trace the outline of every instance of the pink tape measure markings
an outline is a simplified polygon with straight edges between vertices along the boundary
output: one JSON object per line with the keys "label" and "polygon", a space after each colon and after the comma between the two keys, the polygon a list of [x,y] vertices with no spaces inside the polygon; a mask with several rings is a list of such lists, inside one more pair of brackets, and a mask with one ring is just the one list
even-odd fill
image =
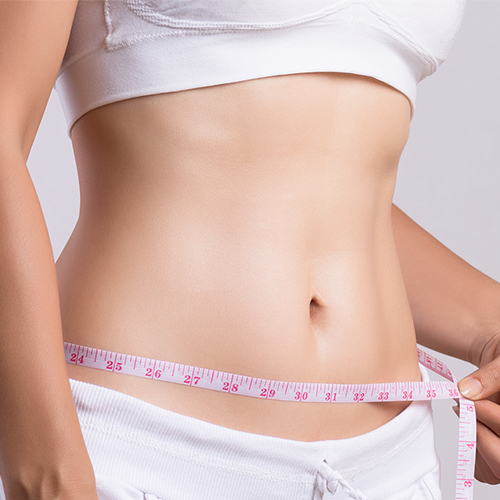
{"label": "pink tape measure markings", "polygon": [[150,359],[87,347],[64,342],[66,362],[93,368],[158,380],[199,387],[217,391],[263,399],[271,399],[285,401],[324,403],[349,403],[446,399],[458,399],[460,411],[458,463],[456,481],[456,500],[472,500],[476,443],[476,419],[474,403],[462,397],[458,390],[457,381],[450,370],[443,362],[423,351],[418,349],[419,363],[448,380],[444,382],[414,382],[363,384],[359,385],[291,382],[262,379],[175,363]]}

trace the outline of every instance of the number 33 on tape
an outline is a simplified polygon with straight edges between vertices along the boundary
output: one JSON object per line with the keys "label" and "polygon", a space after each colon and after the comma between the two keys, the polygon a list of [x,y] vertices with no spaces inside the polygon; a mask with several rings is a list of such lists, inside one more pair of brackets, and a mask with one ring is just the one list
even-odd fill
{"label": "number 33 on tape", "polygon": [[439,360],[421,350],[418,350],[419,361],[422,365],[445,378],[447,382],[410,382],[355,385],[291,382],[262,379],[186,365],[123,354],[91,348],[65,342],[64,347],[67,363],[158,380],[193,386],[233,394],[256,398],[298,402],[349,403],[432,400],[437,399],[458,399],[460,412],[459,431],[459,446],[456,482],[456,500],[473,500],[473,484],[476,447],[476,419],[474,403],[461,397],[457,387],[457,381],[447,366]]}

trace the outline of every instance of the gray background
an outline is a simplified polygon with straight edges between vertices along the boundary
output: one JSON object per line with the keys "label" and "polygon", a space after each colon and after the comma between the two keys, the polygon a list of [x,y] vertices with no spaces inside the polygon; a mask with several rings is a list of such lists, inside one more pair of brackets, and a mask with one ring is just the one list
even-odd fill
{"label": "gray background", "polygon": [[[464,259],[496,280],[500,281],[500,56],[500,0],[469,0],[463,25],[450,56],[437,73],[420,83],[417,105],[409,141],[402,158],[395,198],[395,202],[421,225]],[[434,409],[437,438],[436,442],[442,465],[443,500],[453,499],[457,447],[458,421],[451,409],[451,402],[434,402]],[[475,482],[475,500],[491,500],[500,498],[500,486],[490,486]],[[473,365],[439,354],[440,358],[448,364],[458,379],[475,369]]]}
{"label": "gray background", "polygon": [[[500,86],[500,0],[469,0],[463,25],[450,57],[437,73],[420,84],[418,100],[409,142],[402,158],[395,199],[396,203],[420,224],[453,250],[482,271],[500,281],[500,195],[500,96],[497,90]],[[78,216],[79,199],[76,172],[71,145],[57,95],[53,93],[28,162],[43,207],[52,241],[55,257],[59,255],[71,232]],[[438,451],[441,458],[443,474],[443,499],[454,499],[454,477],[456,464],[458,420],[453,413],[449,402],[435,402],[435,415]],[[499,497],[500,488],[475,483],[475,500],[491,500]],[[474,368],[470,365],[441,355],[460,379]]]}

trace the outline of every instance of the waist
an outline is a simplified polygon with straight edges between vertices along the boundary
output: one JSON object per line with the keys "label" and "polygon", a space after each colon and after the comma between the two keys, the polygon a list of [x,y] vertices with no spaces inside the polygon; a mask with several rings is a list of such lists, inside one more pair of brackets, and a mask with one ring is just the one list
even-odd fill
{"label": "waist", "polygon": [[[413,325],[392,237],[390,210],[397,162],[406,134],[408,103],[397,91],[366,79],[336,76],[300,75],[124,101],[92,110],[78,121],[73,131],[81,188],[82,209],[79,222],[57,265],[65,340],[79,344],[264,378],[346,383],[418,380]],[[147,385],[111,374],[90,374],[75,366],[71,376],[115,388],[170,409],[235,428],[303,440],[344,437],[368,431],[391,419],[404,407],[387,405],[380,411],[369,404],[360,409],[299,409],[266,402],[225,401],[223,394],[189,397],[182,387]],[[316,424],[305,431],[304,421],[312,416]]]}
{"label": "waist", "polygon": [[300,214],[274,213],[263,208],[257,213],[234,211],[225,218],[180,205],[163,218],[159,210],[152,228],[147,228],[125,216],[107,221],[105,215],[98,221],[80,221],[57,264],[64,331],[68,341],[137,355],[271,379],[301,375],[302,380],[353,383],[377,382],[387,375],[387,365],[381,363],[383,357],[391,368],[389,380],[399,381],[399,372],[415,353],[413,324],[390,227],[390,215],[345,217],[342,223],[323,223],[324,214],[310,220],[309,227],[300,220]]}
{"label": "waist", "polygon": [[[94,233],[94,238],[83,238],[73,250],[70,244],[60,263],[62,316],[65,340],[84,345],[261,378],[310,382],[369,383],[419,380],[413,326],[395,253],[388,242],[386,252],[350,251],[304,255],[258,246],[250,242],[238,251],[230,246],[221,256],[222,242],[216,249],[184,235],[184,246],[177,240],[163,246],[162,258],[140,238],[135,238],[126,245],[113,244],[108,247]],[[405,403],[372,404],[322,408],[315,407],[299,408],[292,403],[255,400],[199,391],[192,388],[135,379],[115,373],[98,372],[77,366],[68,366],[69,376],[121,391],[170,410],[231,428],[268,435],[303,440],[344,438],[370,431],[388,421],[404,409]]]}

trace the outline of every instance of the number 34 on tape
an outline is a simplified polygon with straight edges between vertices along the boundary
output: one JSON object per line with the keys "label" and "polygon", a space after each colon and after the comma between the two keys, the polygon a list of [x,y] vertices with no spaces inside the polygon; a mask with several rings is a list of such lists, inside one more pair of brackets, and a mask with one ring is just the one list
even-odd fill
{"label": "number 34 on tape", "polygon": [[457,389],[457,381],[447,366],[436,358],[421,350],[418,350],[419,361],[422,365],[448,380],[439,383],[434,381],[420,382],[386,383],[357,385],[290,382],[256,378],[192,366],[123,354],[78,345],[65,342],[64,347],[67,363],[147,378],[203,388],[232,394],[258,398],[307,403],[350,403],[430,400],[437,399],[459,399],[459,445],[456,481],[456,500],[473,500],[473,484],[476,447],[476,419],[474,403],[462,397]]}

